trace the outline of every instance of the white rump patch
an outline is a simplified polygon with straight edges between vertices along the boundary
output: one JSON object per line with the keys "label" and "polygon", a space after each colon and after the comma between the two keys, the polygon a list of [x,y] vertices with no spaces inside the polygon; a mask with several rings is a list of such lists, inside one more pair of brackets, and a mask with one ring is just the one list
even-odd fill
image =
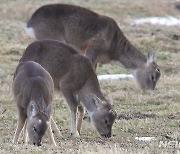
{"label": "white rump patch", "polygon": [[106,75],[98,75],[98,80],[102,81],[105,80],[115,80],[128,79],[132,79],[133,77],[133,75],[131,74],[108,74]]}
{"label": "white rump patch", "polygon": [[25,30],[27,34],[30,38],[35,39],[36,37],[35,36],[34,29],[31,27],[25,27]]}

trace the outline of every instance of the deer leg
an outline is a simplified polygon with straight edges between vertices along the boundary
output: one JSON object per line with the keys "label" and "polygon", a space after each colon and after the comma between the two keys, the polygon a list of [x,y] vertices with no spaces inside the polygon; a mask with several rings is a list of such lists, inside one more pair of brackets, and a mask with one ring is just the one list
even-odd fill
{"label": "deer leg", "polygon": [[17,124],[17,126],[13,140],[13,144],[17,144],[18,142],[19,136],[23,128],[25,121],[25,119],[23,119],[19,118]]}
{"label": "deer leg", "polygon": [[77,129],[77,119],[76,121],[77,117],[76,118],[77,114],[77,108],[75,109],[76,108],[72,109],[71,110],[71,133],[73,137],[79,137],[79,133]]}
{"label": "deer leg", "polygon": [[26,143],[27,137],[27,121],[26,119],[23,129],[23,139],[24,143]]}
{"label": "deer leg", "polygon": [[53,133],[52,132],[51,123],[51,119],[48,126],[48,128],[47,133],[48,131],[48,136],[52,145],[56,146],[56,142],[55,142]]}
{"label": "deer leg", "polygon": [[77,129],[80,135],[80,130],[82,125],[82,121],[84,117],[85,111],[84,107],[82,106],[78,106],[78,111],[79,115],[78,116]]}
{"label": "deer leg", "polygon": [[79,137],[79,132],[77,130],[77,109],[78,105],[77,100],[74,96],[73,92],[69,91],[71,90],[61,88],[63,94],[67,102],[70,109],[71,121],[71,135],[74,137]]}
{"label": "deer leg", "polygon": [[24,132],[23,137],[24,142],[26,145],[29,141],[29,138],[27,128],[27,121],[26,119],[24,126],[23,130],[24,128],[24,131],[23,134]]}
{"label": "deer leg", "polygon": [[94,71],[95,73],[97,68],[97,63],[95,63],[93,67]]}
{"label": "deer leg", "polygon": [[94,37],[92,37],[94,38],[90,40],[88,45],[85,50],[85,55],[89,60],[92,64],[94,71],[96,71],[97,65],[98,62],[102,63],[106,63],[110,61],[111,57],[110,59],[107,49],[107,45],[103,38],[99,38],[101,37],[98,35]]}
{"label": "deer leg", "polygon": [[97,59],[97,55],[94,53],[87,51],[86,51],[85,55],[89,60],[91,63],[94,70],[95,72],[97,67],[97,61],[96,63]]}
{"label": "deer leg", "polygon": [[17,123],[17,126],[13,140],[13,144],[17,144],[18,142],[19,136],[21,132],[24,125],[24,120],[23,122],[20,118]]}
{"label": "deer leg", "polygon": [[62,135],[55,122],[51,117],[51,125],[52,131],[56,136],[61,137],[62,137]]}
{"label": "deer leg", "polygon": [[19,137],[23,128],[25,123],[26,117],[23,113],[23,111],[24,109],[19,106],[18,105],[19,116],[17,124],[17,126],[13,140],[13,144],[17,144],[18,142]]}
{"label": "deer leg", "polygon": [[29,136],[27,130],[25,132],[24,143],[27,144],[29,143]]}

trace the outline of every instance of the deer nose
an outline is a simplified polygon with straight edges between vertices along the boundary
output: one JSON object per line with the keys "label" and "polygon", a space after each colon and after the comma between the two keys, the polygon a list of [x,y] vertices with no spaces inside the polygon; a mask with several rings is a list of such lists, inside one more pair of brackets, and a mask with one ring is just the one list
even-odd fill
{"label": "deer nose", "polygon": [[33,142],[34,147],[35,145],[40,146],[42,145],[40,144],[42,143],[38,142],[39,143]]}
{"label": "deer nose", "polygon": [[101,134],[102,137],[109,138],[111,137],[111,132],[107,133],[109,134]]}
{"label": "deer nose", "polygon": [[106,137],[109,138],[111,137],[111,132],[107,134]]}

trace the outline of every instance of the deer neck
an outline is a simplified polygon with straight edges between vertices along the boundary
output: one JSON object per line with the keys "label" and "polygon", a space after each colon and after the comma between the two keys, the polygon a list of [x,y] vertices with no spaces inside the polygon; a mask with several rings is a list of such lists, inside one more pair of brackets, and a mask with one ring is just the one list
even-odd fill
{"label": "deer neck", "polygon": [[89,96],[88,95],[84,96],[80,101],[80,103],[84,108],[85,106],[86,111],[87,109],[88,114],[91,114],[96,107],[95,104],[91,103],[92,98]]}
{"label": "deer neck", "polygon": [[96,79],[93,83],[92,81],[86,82],[85,86],[79,91],[79,96],[80,104],[85,107],[87,111],[89,114],[93,112],[93,111],[96,107],[97,106],[93,103],[92,99],[92,95],[96,95],[97,97],[103,101],[105,100],[104,96],[103,96],[101,91],[99,85],[97,78]]}
{"label": "deer neck", "polygon": [[146,62],[147,60],[146,56],[136,49],[129,41],[120,30],[118,37],[118,40],[117,45],[115,51],[114,57],[112,61],[113,64],[118,65],[127,69],[135,76],[137,69],[142,67]]}

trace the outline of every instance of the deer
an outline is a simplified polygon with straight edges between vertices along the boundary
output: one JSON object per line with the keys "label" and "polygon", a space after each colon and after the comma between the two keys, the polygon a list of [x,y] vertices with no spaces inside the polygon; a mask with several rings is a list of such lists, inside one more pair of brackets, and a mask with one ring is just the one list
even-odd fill
{"label": "deer", "polygon": [[102,15],[80,6],[65,4],[50,4],[42,6],[35,11],[30,18],[27,23],[26,30],[27,34],[32,38],[36,40],[49,39],[59,40],[72,46],[77,49],[79,53],[85,56],[89,59],[93,66],[94,70],[96,70],[97,63],[105,64],[110,63],[117,65],[126,69],[133,75],[139,88],[143,91],[148,90],[154,90],[161,73],[156,61],[155,55],[153,51],[149,51],[147,56],[135,48],[126,37],[121,30],[117,24],[115,20],[110,17]]}
{"label": "deer", "polygon": [[19,63],[14,74],[13,84],[12,88],[13,90],[14,97],[18,111],[18,119],[17,126],[14,137],[13,142],[13,144],[17,144],[18,142],[19,137],[24,127],[24,141],[27,145],[28,142],[34,144],[32,145],[41,146],[41,142],[42,138],[47,130],[48,136],[52,145],[56,146],[56,144],[52,131],[51,124],[56,132],[58,129],[54,121],[51,117],[52,103],[54,91],[54,84],[52,79],[49,73],[39,64],[35,62],[31,61],[26,61],[28,62]]}
{"label": "deer", "polygon": [[34,61],[38,63],[47,70],[50,74],[54,82],[55,89],[61,91],[68,105],[70,111],[71,123],[71,136],[77,138],[75,137],[80,137],[80,132],[83,118],[85,113],[85,108],[88,113],[92,123],[95,129],[100,135],[100,136],[108,138],[111,137],[112,131],[112,126],[117,116],[116,112],[113,108],[111,103],[104,97],[101,91],[99,83],[97,77],[89,60],[85,56],[81,55],[73,48],[69,45],[59,41],[53,40],[42,40],[40,41],[36,41],[32,43],[27,47],[20,60],[20,63],[28,61]]}

